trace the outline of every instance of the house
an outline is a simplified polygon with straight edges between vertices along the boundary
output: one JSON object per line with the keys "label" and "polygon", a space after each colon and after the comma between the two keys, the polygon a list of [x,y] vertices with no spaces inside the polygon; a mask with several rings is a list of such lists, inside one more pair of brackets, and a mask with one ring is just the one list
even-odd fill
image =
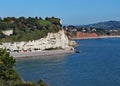
{"label": "house", "polygon": [[13,30],[4,30],[1,32],[5,35],[10,36],[12,33],[13,35]]}

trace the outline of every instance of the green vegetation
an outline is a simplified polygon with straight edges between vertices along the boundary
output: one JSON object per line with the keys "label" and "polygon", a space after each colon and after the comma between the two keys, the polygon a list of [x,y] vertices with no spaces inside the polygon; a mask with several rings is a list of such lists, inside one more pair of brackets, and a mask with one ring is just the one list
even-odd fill
{"label": "green vegetation", "polygon": [[[43,19],[39,17],[40,18],[36,17],[27,17],[29,18],[21,17],[17,18],[13,17],[7,17],[5,18],[0,18],[0,42],[7,42],[22,41],[36,40],[44,37],[47,36],[48,31],[49,32],[54,32],[52,33],[58,32],[61,28],[60,20],[59,18],[51,17],[52,18],[46,17],[44,21]],[[2,31],[5,30],[13,30],[13,34],[12,34],[9,36],[3,34]]]}
{"label": "green vegetation", "polygon": [[44,27],[49,25],[53,25],[52,24],[50,21],[44,20],[40,20],[40,22],[41,26],[45,26]]}
{"label": "green vegetation", "polygon": [[[72,37],[76,37],[76,32],[79,31],[83,33],[95,33],[99,36],[104,35],[109,35],[107,33],[110,31],[99,28],[96,28],[84,26],[85,27],[81,26],[77,26],[69,25],[71,26],[67,26],[68,30],[67,28],[67,35]],[[64,26],[63,28],[65,29],[66,27]]]}
{"label": "green vegetation", "polygon": [[0,50],[0,83],[4,86],[11,86],[17,84],[15,83],[19,83],[23,81],[22,80],[19,75],[14,69],[13,66],[15,66],[15,59],[14,59],[9,55],[10,54],[5,51],[7,50]]}
{"label": "green vegetation", "polygon": [[120,28],[120,21],[104,21],[106,22],[101,22],[92,24],[86,25],[87,27],[100,28],[106,30],[119,30]]}
{"label": "green vegetation", "polygon": [[79,31],[85,33],[95,33],[99,36],[111,35],[112,36],[116,35],[120,35],[120,21],[104,21],[106,22],[102,22],[86,25],[81,25],[75,26],[71,25],[62,27],[67,30],[67,35],[72,37],[76,37],[76,32]]}
{"label": "green vegetation", "polygon": [[8,52],[5,51],[7,50],[0,49],[0,86],[47,86],[47,84],[46,84],[41,80],[38,81],[38,83],[31,82],[27,82],[23,81],[19,74],[17,72],[14,68],[15,64],[15,59],[11,56],[10,56]]}

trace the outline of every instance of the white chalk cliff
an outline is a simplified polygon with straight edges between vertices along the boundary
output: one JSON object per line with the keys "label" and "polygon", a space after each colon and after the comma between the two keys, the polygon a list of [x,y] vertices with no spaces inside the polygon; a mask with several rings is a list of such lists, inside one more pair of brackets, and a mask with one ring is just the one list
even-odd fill
{"label": "white chalk cliff", "polygon": [[71,43],[74,44],[75,42],[68,39],[69,38],[65,35],[65,31],[63,30],[61,30],[57,33],[48,33],[47,37],[39,39],[40,40],[37,40],[26,42],[21,41],[23,42],[18,42],[10,43],[12,42],[6,43],[2,43],[2,45],[0,45],[0,48],[4,48],[9,49],[14,51],[15,50],[36,50],[34,49],[44,50],[50,48],[58,48],[59,47],[65,49],[69,49],[67,50],[72,49],[74,48],[71,46],[70,47]]}

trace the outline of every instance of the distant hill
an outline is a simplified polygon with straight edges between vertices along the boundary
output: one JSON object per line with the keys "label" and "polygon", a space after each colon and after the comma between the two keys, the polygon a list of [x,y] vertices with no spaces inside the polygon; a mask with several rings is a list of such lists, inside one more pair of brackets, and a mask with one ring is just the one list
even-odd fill
{"label": "distant hill", "polygon": [[98,28],[110,30],[111,29],[120,29],[120,21],[107,21],[105,22],[101,22],[87,25],[81,26],[84,27],[89,27]]}

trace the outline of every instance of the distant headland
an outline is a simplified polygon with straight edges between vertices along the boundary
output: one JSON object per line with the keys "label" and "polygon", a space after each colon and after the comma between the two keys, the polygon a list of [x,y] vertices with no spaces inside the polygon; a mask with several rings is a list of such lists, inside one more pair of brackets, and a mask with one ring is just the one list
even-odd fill
{"label": "distant headland", "polygon": [[93,24],[85,25],[78,25],[76,26],[72,25],[64,26],[64,28],[68,33],[71,38],[78,39],[82,39],[97,38],[107,38],[116,37],[120,37],[120,21],[105,21],[107,22],[102,22]]}

